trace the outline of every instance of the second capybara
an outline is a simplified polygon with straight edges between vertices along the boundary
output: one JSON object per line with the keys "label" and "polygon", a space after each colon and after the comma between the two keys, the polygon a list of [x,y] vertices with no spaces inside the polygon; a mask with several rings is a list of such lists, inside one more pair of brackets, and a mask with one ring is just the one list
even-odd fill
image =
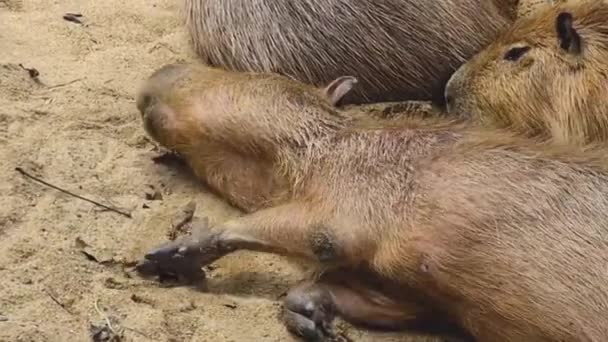
{"label": "second capybara", "polygon": [[390,329],[406,329],[430,323],[443,325],[459,336],[485,342],[556,341],[605,341],[608,337],[608,169],[604,151],[588,150],[515,137],[508,131],[482,129],[441,119],[402,118],[398,124],[358,124],[332,104],[358,84],[350,77],[339,78],[323,89],[310,88],[278,75],[229,73],[199,66],[167,66],[153,76],[137,97],[147,130],[161,143],[183,154],[206,177],[208,164],[195,161],[235,158],[231,165],[238,173],[228,173],[227,182],[239,182],[263,169],[270,189],[285,189],[259,210],[209,228],[195,227],[192,234],[161,245],[148,253],[138,268],[146,275],[186,269],[185,265],[205,265],[239,249],[279,254],[313,267],[315,277],[291,290],[285,301],[285,321],[290,331],[309,340],[323,340],[332,336],[330,321],[337,315],[362,326]]}
{"label": "second capybara", "polygon": [[464,65],[453,75],[447,86],[446,95],[449,111],[468,117],[486,126],[505,127],[530,136],[541,136],[559,143],[582,145],[589,143],[608,141],[608,102],[605,95],[608,88],[608,4],[600,0],[570,1],[557,5],[542,8],[528,16],[517,21],[512,28]]}
{"label": "second capybara", "polygon": [[488,43],[511,22],[518,0],[458,0],[454,1],[384,0],[377,1],[335,0],[316,1],[306,0],[285,1],[269,0],[184,0],[185,21],[196,52],[209,65],[233,71],[271,72],[289,76],[311,85],[322,86],[343,75],[351,75],[359,79],[360,85],[343,99],[343,104],[351,104],[411,100],[433,100],[443,105],[443,89],[450,75],[464,62]]}

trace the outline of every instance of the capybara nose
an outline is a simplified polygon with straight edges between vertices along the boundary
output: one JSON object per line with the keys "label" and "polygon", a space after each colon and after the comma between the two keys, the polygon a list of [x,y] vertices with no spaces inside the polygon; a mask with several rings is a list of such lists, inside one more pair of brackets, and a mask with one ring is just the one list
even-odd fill
{"label": "capybara nose", "polygon": [[188,70],[188,64],[167,64],[155,71],[143,84],[140,88],[136,97],[136,105],[142,116],[144,116],[148,108],[167,96],[173,89],[173,85],[181,78],[185,75]]}
{"label": "capybara nose", "polygon": [[450,113],[454,112],[458,98],[458,90],[461,85],[460,79],[457,74],[454,74],[449,80],[446,85],[444,93],[444,98],[447,112]]}
{"label": "capybara nose", "polygon": [[454,102],[454,98],[453,94],[451,90],[450,84],[449,83],[446,87],[444,95],[446,110],[449,112],[453,111]]}
{"label": "capybara nose", "polygon": [[143,117],[145,114],[146,110],[150,105],[151,104],[153,99],[152,95],[146,92],[141,92],[137,95],[136,100],[136,104],[138,109]]}
{"label": "capybara nose", "polygon": [[468,70],[467,64],[464,64],[453,73],[449,79],[445,87],[444,98],[446,105],[446,110],[451,113],[458,109],[459,103],[467,85],[466,77]]}
{"label": "capybara nose", "polygon": [[454,99],[452,95],[447,92],[446,91],[445,97],[445,101],[448,112],[452,109]]}

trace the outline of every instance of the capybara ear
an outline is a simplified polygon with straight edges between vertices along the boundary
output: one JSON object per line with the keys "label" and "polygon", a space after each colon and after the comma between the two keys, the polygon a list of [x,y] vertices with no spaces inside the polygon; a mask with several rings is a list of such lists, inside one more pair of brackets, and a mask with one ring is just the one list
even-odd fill
{"label": "capybara ear", "polygon": [[581,53],[581,37],[573,26],[573,17],[571,13],[567,12],[561,12],[557,17],[556,22],[556,26],[557,34],[561,48],[569,53],[576,55]]}
{"label": "capybara ear", "polygon": [[357,78],[350,76],[343,76],[334,80],[328,85],[324,88],[323,92],[324,94],[332,105],[337,106],[342,98],[353,89],[353,88],[358,82]]}

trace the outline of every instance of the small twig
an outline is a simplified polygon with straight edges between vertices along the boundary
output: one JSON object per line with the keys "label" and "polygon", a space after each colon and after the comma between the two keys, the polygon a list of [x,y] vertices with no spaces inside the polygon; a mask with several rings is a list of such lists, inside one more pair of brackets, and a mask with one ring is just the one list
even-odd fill
{"label": "small twig", "polygon": [[16,166],[15,170],[20,173],[24,176],[34,180],[47,186],[74,197],[91,203],[97,206],[101,207],[129,218],[133,218],[130,213],[126,213],[115,208],[110,207],[95,201],[91,200],[58,187],[47,182],[28,173],[21,168]]}
{"label": "small twig", "polygon": [[40,75],[39,71],[37,69],[33,68],[26,68],[23,64],[19,64],[19,66],[23,69],[27,71],[31,79],[36,83],[40,85],[44,85],[40,80],[38,76]]}
{"label": "small twig", "polygon": [[233,310],[239,307],[235,304],[229,303],[224,304],[222,305],[230,309],[234,309]]}
{"label": "small twig", "polygon": [[72,315],[74,314],[69,310],[68,310],[66,306],[61,302],[47,289],[45,289],[44,292],[59,306],[69,314]]}
{"label": "small twig", "polygon": [[46,90],[49,90],[65,86],[78,82],[83,80],[85,78],[79,78],[63,83],[62,83],[47,87]]}
{"label": "small twig", "polygon": [[33,68],[26,68],[23,64],[19,64],[20,67],[25,70],[28,71],[30,78],[35,79],[40,75],[39,71],[37,69]]}
{"label": "small twig", "polygon": [[194,214],[196,210],[196,202],[190,201],[185,207],[181,209],[178,215],[174,219],[171,230],[168,237],[172,240],[176,239],[180,232],[184,234],[184,228],[191,223],[194,217]]}
{"label": "small twig", "polygon": [[106,324],[111,331],[112,333],[116,334],[116,333],[111,324],[109,317],[99,308],[98,303],[98,299],[96,299],[94,303],[94,306],[99,315],[105,320]]}
{"label": "small twig", "polygon": [[82,18],[83,16],[82,14],[78,13],[66,13],[63,17],[64,20],[72,22],[79,24],[82,24],[82,21],[78,18]]}

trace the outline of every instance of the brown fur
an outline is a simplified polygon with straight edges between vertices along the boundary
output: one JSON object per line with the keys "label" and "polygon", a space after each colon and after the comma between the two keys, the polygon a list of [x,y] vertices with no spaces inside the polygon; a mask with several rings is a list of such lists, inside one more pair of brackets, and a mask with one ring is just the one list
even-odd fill
{"label": "brown fur", "polygon": [[266,0],[186,0],[184,8],[185,19],[195,50],[209,65],[237,71],[273,72],[289,76],[306,83],[321,86],[343,75],[352,75],[360,80],[359,88],[344,99],[344,103],[364,103],[384,101],[419,100],[436,100],[443,103],[443,90],[448,78],[459,66],[493,39],[497,33],[507,25],[518,0],[494,0],[422,1],[402,0],[364,1],[346,0],[304,0],[288,1]]}
{"label": "brown fur", "polygon": [[[363,124],[331,105],[332,94],[274,75],[227,73],[195,66],[156,73],[137,98],[147,126],[159,141],[183,154],[204,178],[208,177],[209,158],[234,159],[222,172],[228,181],[241,183],[261,169],[266,176],[259,178],[269,185],[260,210],[162,246],[147,255],[148,263],[189,262],[207,264],[235,250],[244,249],[281,254],[316,266],[318,279],[291,292],[286,302],[286,322],[293,332],[312,338],[323,332],[319,325],[336,313],[352,321],[377,327],[409,327],[429,321],[459,327],[481,342],[560,341],[605,341],[608,337],[608,169],[604,150],[583,150],[515,138],[506,132],[473,129],[461,123],[433,119],[403,118],[396,124],[381,122]],[[224,154],[228,147],[235,154]],[[179,260],[173,254],[184,254]]]}
{"label": "brown fur", "polygon": [[[513,28],[501,36],[485,50],[473,58],[454,74],[448,85],[446,95],[452,100],[448,110],[470,117],[486,126],[506,127],[530,136],[550,138],[557,142],[577,145],[608,140],[608,103],[605,99],[608,86],[608,5],[600,1],[575,1],[539,10],[528,17],[517,21]],[[561,48],[556,27],[557,16],[561,13],[571,13],[574,19],[573,27],[581,38],[581,53],[571,53]],[[509,61],[504,59],[507,52],[514,47],[530,47],[529,51],[516,61]]]}
{"label": "brown fur", "polygon": [[[522,18],[528,16],[532,14],[538,10],[567,1],[568,0],[523,0],[518,2],[517,13],[516,18]],[[575,0],[569,0],[570,2]]]}

